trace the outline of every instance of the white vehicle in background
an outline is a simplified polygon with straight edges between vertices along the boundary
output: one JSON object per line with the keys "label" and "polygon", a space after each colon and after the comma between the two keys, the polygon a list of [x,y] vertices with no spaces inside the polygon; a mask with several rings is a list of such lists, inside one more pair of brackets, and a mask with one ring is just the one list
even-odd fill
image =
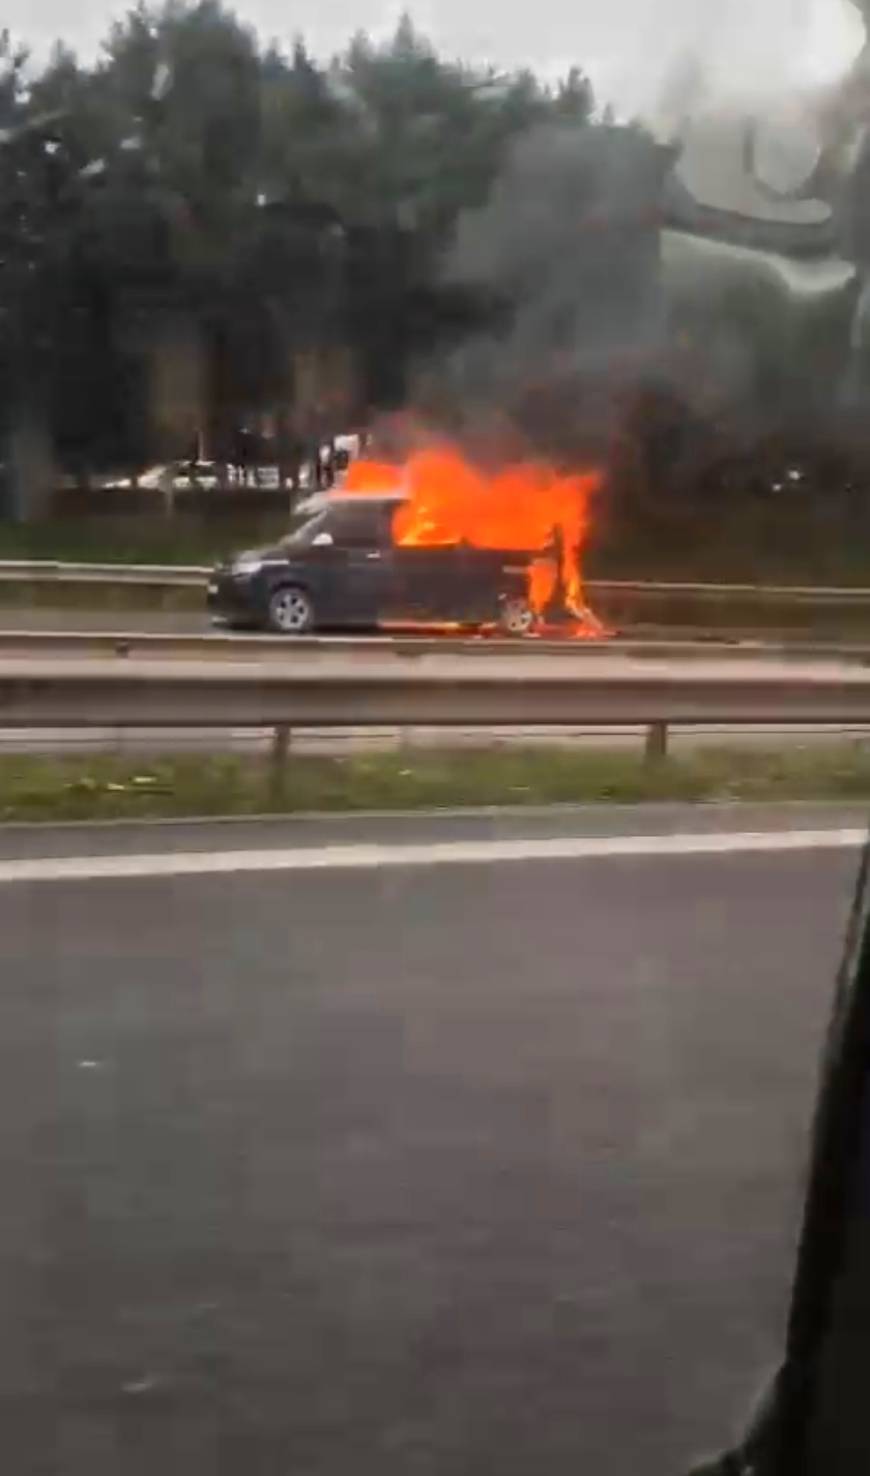
{"label": "white vehicle in background", "polygon": [[[251,465],[243,467],[215,461],[201,460],[191,461],[178,460],[152,465],[138,475],[101,478],[98,484],[104,490],[137,489],[170,492],[191,489],[214,490],[222,487],[257,490],[277,490],[282,487],[281,470],[277,465]],[[319,469],[309,459],[299,467],[298,490],[313,490],[318,486],[318,471],[324,476],[331,468],[336,483],[340,483],[347,466],[361,454],[364,437],[358,433],[337,435],[332,442],[324,442],[318,449]],[[296,485],[294,478],[287,476],[282,484],[290,491]]]}
{"label": "white vehicle in background", "polygon": [[156,464],[140,473],[137,478],[125,477],[108,479],[101,482],[101,486],[107,490],[135,489],[166,491],[179,490],[192,487],[200,487],[208,490],[218,488],[221,484],[219,463],[202,461],[198,462],[176,462]]}
{"label": "white vehicle in background", "polygon": [[349,433],[336,436],[333,442],[335,453],[346,456],[348,460],[354,460],[360,456],[362,448],[362,435],[358,433]]}
{"label": "white vehicle in background", "polygon": [[[260,465],[241,469],[233,467],[229,468],[228,485],[235,487],[245,487],[257,490],[277,490],[282,486],[280,468],[274,465]],[[283,486],[291,490],[295,484],[292,476],[287,476],[284,480]]]}
{"label": "white vehicle in background", "polygon": [[348,468],[353,461],[359,458],[363,450],[363,436],[359,433],[340,434],[334,438],[332,455],[334,480],[336,485],[341,486]]}
{"label": "white vehicle in background", "polygon": [[[277,490],[281,484],[279,467],[264,466],[242,469],[234,466],[211,461],[183,462],[179,461],[154,465],[139,474],[137,478],[125,477],[106,479],[99,484],[106,490],[139,489],[167,492],[191,489],[214,490],[223,487]],[[287,478],[285,484],[288,489],[293,486],[293,478]]]}

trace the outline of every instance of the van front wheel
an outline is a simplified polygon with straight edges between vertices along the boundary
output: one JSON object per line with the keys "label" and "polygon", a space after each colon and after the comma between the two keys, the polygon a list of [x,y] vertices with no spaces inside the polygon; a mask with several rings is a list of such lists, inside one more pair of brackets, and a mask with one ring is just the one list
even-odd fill
{"label": "van front wheel", "polygon": [[307,591],[295,586],[282,586],[274,591],[270,597],[268,611],[268,621],[270,629],[281,634],[298,636],[310,633],[315,626],[315,614],[313,604]]}

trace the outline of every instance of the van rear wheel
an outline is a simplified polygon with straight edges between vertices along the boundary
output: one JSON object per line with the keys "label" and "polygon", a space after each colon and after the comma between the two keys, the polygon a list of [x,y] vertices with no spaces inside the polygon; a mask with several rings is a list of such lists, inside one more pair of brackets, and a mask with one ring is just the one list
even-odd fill
{"label": "van rear wheel", "polygon": [[499,627],[502,633],[515,637],[524,637],[533,633],[537,623],[537,615],[527,598],[517,596],[505,600],[502,605],[499,620]]}
{"label": "van rear wheel", "polygon": [[298,636],[310,633],[315,626],[315,615],[313,603],[307,591],[297,586],[282,586],[274,591],[269,599],[268,620],[270,629],[281,634]]}

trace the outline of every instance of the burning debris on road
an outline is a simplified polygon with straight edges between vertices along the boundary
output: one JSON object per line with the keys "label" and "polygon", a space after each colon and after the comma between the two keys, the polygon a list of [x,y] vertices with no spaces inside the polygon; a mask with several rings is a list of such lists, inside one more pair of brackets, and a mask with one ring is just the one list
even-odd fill
{"label": "burning debris on road", "polygon": [[601,486],[602,476],[596,469],[567,476],[542,463],[524,461],[491,473],[469,462],[455,446],[440,445],[413,453],[402,464],[361,460],[349,468],[344,492],[401,491],[405,498],[393,521],[393,539],[398,546],[448,547],[462,544],[485,549],[513,550],[536,555],[529,567],[529,600],[541,624],[554,619],[576,639],[604,639],[610,634],[585,603],[580,560],[588,530],[591,499]]}

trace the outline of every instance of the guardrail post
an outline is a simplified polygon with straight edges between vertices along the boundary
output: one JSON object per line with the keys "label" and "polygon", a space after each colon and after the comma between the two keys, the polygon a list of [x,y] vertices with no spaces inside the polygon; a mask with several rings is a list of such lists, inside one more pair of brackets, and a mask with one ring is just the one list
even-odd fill
{"label": "guardrail post", "polygon": [[644,756],[646,764],[661,762],[667,757],[668,747],[668,724],[663,721],[657,721],[650,724],[646,734]]}
{"label": "guardrail post", "polygon": [[291,729],[289,725],[279,723],[274,729],[270,752],[268,784],[269,784],[269,798],[276,803],[283,800],[285,771],[290,747]]}

